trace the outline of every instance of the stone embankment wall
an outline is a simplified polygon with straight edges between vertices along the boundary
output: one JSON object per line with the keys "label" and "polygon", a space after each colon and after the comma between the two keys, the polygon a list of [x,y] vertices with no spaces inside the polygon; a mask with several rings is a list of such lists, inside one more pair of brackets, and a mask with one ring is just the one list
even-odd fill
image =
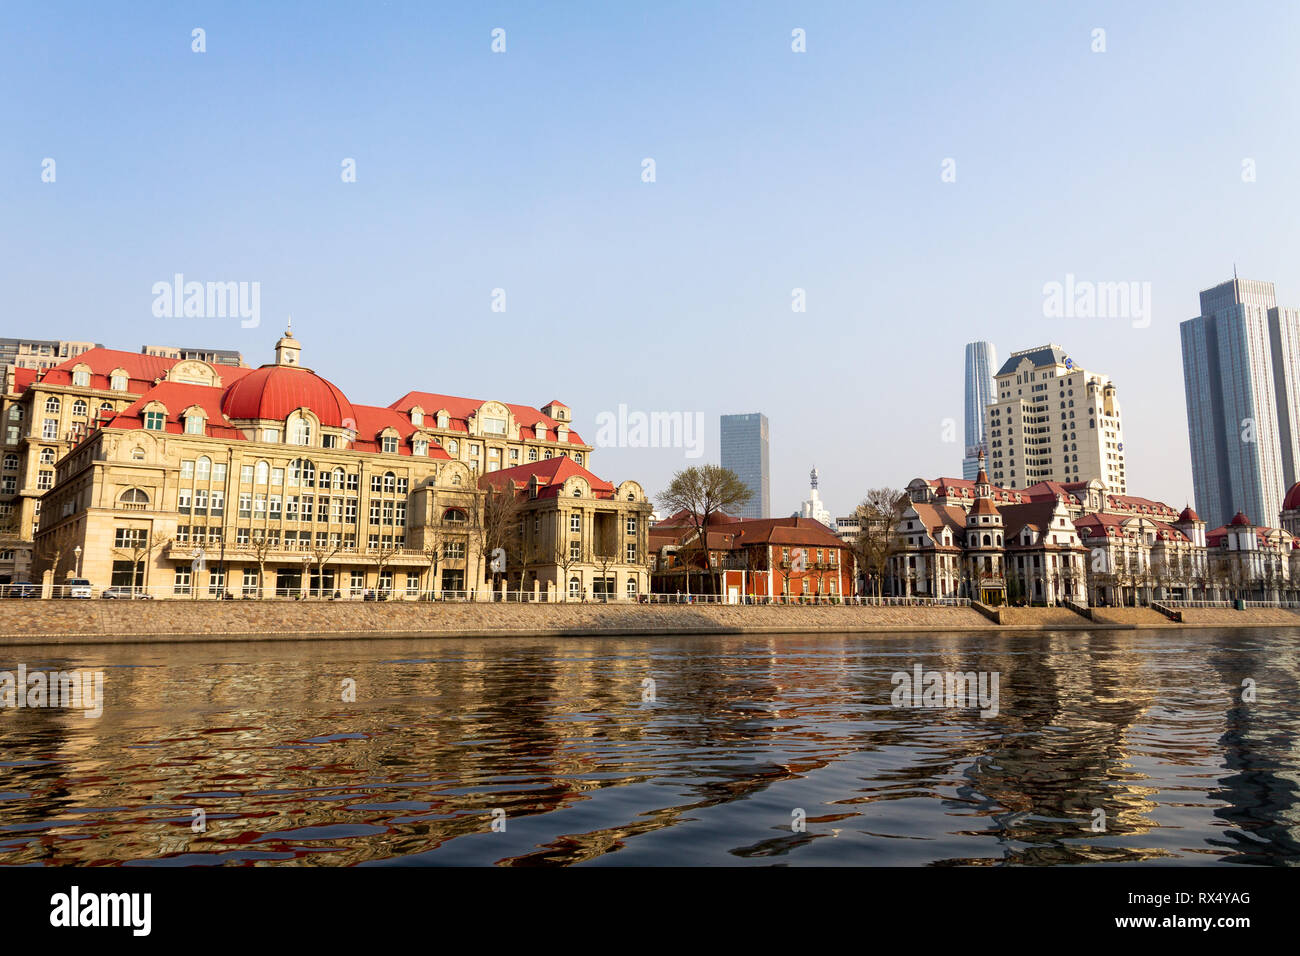
{"label": "stone embankment wall", "polygon": [[970,607],[742,606],[712,605],[407,603],[403,602],[186,601],[0,600],[0,645],[31,644],[153,642],[235,639],[269,640],[380,637],[586,636],[597,635],[947,631],[1086,630],[1139,627],[1236,626],[1300,626],[1300,612],[1283,609],[1186,609],[1185,624],[1175,624],[1150,609],[1098,609],[1095,623],[1065,608],[1004,608],[1001,628]]}
{"label": "stone embankment wall", "polygon": [[812,632],[991,629],[994,625],[969,608],[944,607],[751,606],[699,605],[451,603],[272,601],[200,601],[0,600],[0,644],[111,642],[233,638],[287,639],[336,637],[558,635],[689,633]]}

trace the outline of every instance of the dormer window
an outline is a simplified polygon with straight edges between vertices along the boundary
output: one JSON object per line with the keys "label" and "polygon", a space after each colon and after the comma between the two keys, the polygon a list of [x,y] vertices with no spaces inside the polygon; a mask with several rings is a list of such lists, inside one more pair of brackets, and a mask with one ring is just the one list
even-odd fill
{"label": "dormer window", "polygon": [[445,429],[449,427],[449,414],[445,411],[440,411],[437,415],[437,427],[441,429]]}
{"label": "dormer window", "polygon": [[159,431],[163,431],[165,426],[165,412],[155,410],[146,412],[144,416],[144,426],[146,430]]}
{"label": "dormer window", "polygon": [[312,425],[311,420],[300,414],[290,421],[288,425],[288,443],[301,446],[310,446],[312,442]]}
{"label": "dormer window", "polygon": [[413,442],[413,453],[414,455],[423,457],[428,455],[428,450],[429,444],[427,440],[418,439]]}
{"label": "dormer window", "polygon": [[412,425],[418,427],[423,426],[424,416],[423,411],[418,408],[413,408],[410,412],[410,420]]}
{"label": "dormer window", "polygon": [[114,371],[111,375],[110,380],[110,387],[112,390],[123,391],[127,390],[128,382],[128,377],[125,371],[119,369]]}
{"label": "dormer window", "polygon": [[195,412],[191,412],[185,416],[185,433],[191,435],[201,435],[205,434],[205,421],[201,413]]}
{"label": "dormer window", "polygon": [[79,366],[73,370],[72,377],[72,384],[77,387],[90,387],[90,370],[84,366]]}
{"label": "dormer window", "polygon": [[387,435],[382,437],[381,442],[381,449],[384,454],[396,454],[398,451],[398,439],[394,436]]}

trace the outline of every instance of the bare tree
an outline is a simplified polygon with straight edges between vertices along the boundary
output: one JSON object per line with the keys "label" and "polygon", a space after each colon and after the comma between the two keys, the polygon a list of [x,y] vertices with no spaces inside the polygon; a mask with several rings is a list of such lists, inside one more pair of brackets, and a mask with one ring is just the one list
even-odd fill
{"label": "bare tree", "polygon": [[854,558],[873,575],[877,599],[883,595],[883,580],[893,555],[902,548],[898,530],[901,516],[911,503],[906,492],[881,486],[870,490],[854,511],[861,527],[853,546]]}
{"label": "bare tree", "polygon": [[562,600],[568,602],[568,572],[572,567],[580,562],[580,557],[573,556],[570,546],[570,542],[566,540],[558,540],[554,549],[554,564],[559,568],[559,585]]}
{"label": "bare tree", "polygon": [[323,597],[325,577],[324,572],[326,563],[341,550],[340,540],[336,537],[332,539],[327,538],[325,544],[318,543],[312,547],[311,552],[316,566],[319,588]]}
{"label": "bare tree", "polygon": [[376,598],[380,597],[382,590],[379,585],[379,580],[395,556],[403,550],[391,539],[385,540],[381,539],[380,545],[369,552],[371,559],[376,564]]}
{"label": "bare tree", "polygon": [[470,531],[474,536],[484,563],[484,582],[491,578],[493,595],[497,591],[502,573],[507,573],[510,566],[521,562],[521,544],[520,524],[524,501],[510,488],[498,488],[491,482],[491,476],[486,476],[479,481],[484,494],[475,497],[468,508]]}
{"label": "bare tree", "polygon": [[[686,511],[694,529],[699,549],[703,551],[705,569],[709,567],[707,540],[707,529],[713,516],[748,503],[754,492],[731,470],[711,464],[698,467],[691,467],[678,472],[673,477],[667,489],[657,496],[660,504],[667,512]],[[685,568],[687,588],[689,594],[690,565],[688,552]]]}
{"label": "bare tree", "polygon": [[154,551],[159,550],[171,542],[172,538],[160,532],[156,532],[151,535],[142,534],[130,539],[130,543],[124,547],[114,547],[113,553],[124,555],[132,564],[132,578],[131,589],[133,594],[143,589],[144,584],[140,573],[148,574],[146,564]]}
{"label": "bare tree", "polygon": [[273,540],[263,530],[256,530],[251,534],[249,547],[258,566],[258,600],[263,599],[265,590],[265,567],[270,553],[274,546]]}

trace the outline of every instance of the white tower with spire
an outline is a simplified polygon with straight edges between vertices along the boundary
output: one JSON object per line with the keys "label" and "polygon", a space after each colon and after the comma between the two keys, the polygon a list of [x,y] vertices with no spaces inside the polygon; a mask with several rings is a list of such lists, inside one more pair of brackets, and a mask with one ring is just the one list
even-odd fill
{"label": "white tower with spire", "polygon": [[829,511],[822,503],[819,492],[819,473],[815,466],[810,473],[810,497],[803,502],[798,516],[819,521],[834,532],[836,525]]}

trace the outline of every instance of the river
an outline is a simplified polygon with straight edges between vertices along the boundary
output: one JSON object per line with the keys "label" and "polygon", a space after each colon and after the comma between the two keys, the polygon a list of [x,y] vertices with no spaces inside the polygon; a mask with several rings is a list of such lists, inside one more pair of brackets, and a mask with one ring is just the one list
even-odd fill
{"label": "river", "polygon": [[[1300,629],[1189,630],[1182,631],[681,637],[392,640],[0,648],[0,671],[76,670],[103,675],[102,715],[51,707],[0,708],[0,864],[249,865],[712,865],[1295,864],[1300,860]],[[899,674],[913,675],[973,672],[998,692],[995,706],[901,696]]]}

